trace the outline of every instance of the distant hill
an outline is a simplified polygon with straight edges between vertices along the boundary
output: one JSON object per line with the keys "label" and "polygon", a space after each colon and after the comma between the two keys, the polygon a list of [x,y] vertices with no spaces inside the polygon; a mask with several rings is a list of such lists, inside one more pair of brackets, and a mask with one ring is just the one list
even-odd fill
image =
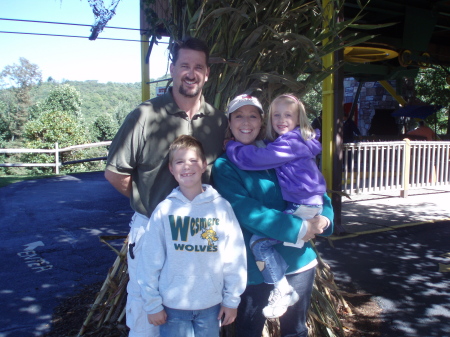
{"label": "distant hill", "polygon": [[[123,120],[127,114],[135,108],[141,101],[141,82],[131,83],[114,83],[116,82],[101,83],[92,80],[86,81],[67,81],[61,83],[49,82],[44,82],[32,89],[32,94],[33,102],[43,101],[52,88],[57,85],[66,84],[73,86],[80,93],[82,101],[81,112],[86,122],[90,122],[100,115],[106,113],[114,116],[119,122]],[[167,82],[151,83],[150,90],[151,97],[156,97],[156,86],[164,86]]]}

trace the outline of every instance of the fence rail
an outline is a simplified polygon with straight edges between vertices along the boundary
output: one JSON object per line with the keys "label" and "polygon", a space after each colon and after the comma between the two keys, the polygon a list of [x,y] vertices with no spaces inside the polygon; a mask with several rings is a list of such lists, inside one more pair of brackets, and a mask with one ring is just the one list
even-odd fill
{"label": "fence rail", "polygon": [[61,148],[58,147],[58,143],[55,143],[55,149],[0,149],[0,154],[30,153],[49,153],[55,155],[55,163],[0,163],[0,167],[55,167],[55,173],[59,175],[59,168],[64,165],[102,160],[106,160],[106,156],[104,157],[90,158],[72,161],[65,161],[67,162],[60,161],[60,154],[64,152],[75,151],[96,147],[109,146],[111,143],[111,141],[103,141],[105,142],[100,142],[88,144],[78,145]]}
{"label": "fence rail", "polygon": [[449,165],[450,161],[450,141],[411,141],[407,139],[403,141],[383,142],[368,142],[344,144],[343,159],[343,170],[342,191],[350,195],[355,194],[367,194],[379,191],[398,190],[402,196],[406,197],[409,189],[441,185],[450,185]]}

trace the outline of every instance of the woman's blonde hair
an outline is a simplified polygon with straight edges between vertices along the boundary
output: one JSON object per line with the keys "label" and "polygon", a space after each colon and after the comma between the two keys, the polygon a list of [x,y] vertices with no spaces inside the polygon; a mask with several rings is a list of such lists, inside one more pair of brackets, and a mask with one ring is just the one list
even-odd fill
{"label": "woman's blonde hair", "polygon": [[303,140],[309,140],[315,138],[316,134],[309,121],[307,117],[306,112],[304,105],[297,97],[292,94],[288,93],[289,94],[283,94],[275,98],[270,105],[269,109],[268,118],[266,125],[266,138],[272,141],[276,139],[279,135],[274,131],[272,124],[272,116],[275,109],[275,105],[279,103],[291,104],[295,104],[295,108],[294,111],[297,112],[298,118],[298,124]]}

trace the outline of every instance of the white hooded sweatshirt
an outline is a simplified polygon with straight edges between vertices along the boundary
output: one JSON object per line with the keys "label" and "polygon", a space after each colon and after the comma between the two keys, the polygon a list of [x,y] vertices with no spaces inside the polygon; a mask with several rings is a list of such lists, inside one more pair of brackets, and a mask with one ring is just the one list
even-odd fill
{"label": "white hooded sweatshirt", "polygon": [[241,229],[230,204],[210,185],[203,185],[204,191],[191,201],[182,194],[179,188],[175,188],[169,196],[157,206],[150,219],[142,240],[142,250],[138,258],[137,276],[144,302],[144,310],[150,315],[164,310],[163,305],[173,309],[188,310],[199,310],[208,308],[218,304],[231,308],[237,308],[240,301],[240,296],[245,289],[247,279],[245,246]]}

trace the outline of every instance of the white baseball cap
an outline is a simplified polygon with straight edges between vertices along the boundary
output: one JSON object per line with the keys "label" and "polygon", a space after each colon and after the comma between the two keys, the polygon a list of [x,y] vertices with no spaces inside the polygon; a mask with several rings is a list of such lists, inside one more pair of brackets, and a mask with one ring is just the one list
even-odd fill
{"label": "white baseball cap", "polygon": [[257,98],[250,95],[245,94],[241,94],[233,99],[229,104],[227,110],[227,114],[229,118],[231,113],[232,113],[243,106],[249,105],[254,106],[258,108],[262,116],[264,116],[264,112],[261,104]]}

